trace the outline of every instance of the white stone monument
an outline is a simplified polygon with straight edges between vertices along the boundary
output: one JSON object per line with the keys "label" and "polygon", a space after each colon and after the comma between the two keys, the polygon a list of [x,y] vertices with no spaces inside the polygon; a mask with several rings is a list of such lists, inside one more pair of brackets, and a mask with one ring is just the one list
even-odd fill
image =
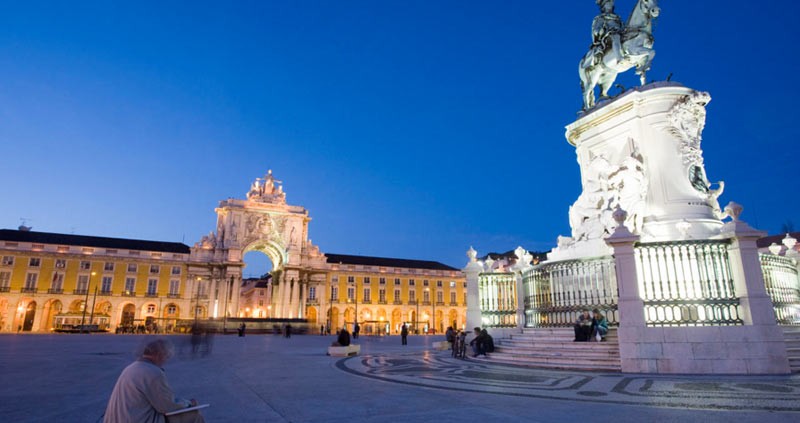
{"label": "white stone monument", "polygon": [[705,106],[710,100],[708,93],[696,91],[675,83],[662,82],[643,86],[625,93],[619,97],[586,113],[567,127],[566,138],[575,148],[581,171],[582,192],[569,211],[569,220],[572,232],[570,237],[560,237],[557,247],[548,256],[549,261],[611,255],[603,239],[612,233],[616,224],[611,214],[618,206],[629,214],[624,224],[644,242],[713,238],[719,236],[724,215],[717,201],[724,183],[711,184],[706,175],[700,143],[706,115]]}

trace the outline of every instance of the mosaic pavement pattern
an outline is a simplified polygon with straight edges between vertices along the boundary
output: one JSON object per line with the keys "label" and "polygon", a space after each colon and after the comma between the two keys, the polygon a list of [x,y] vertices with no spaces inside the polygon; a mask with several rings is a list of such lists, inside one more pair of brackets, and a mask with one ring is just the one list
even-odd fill
{"label": "mosaic pavement pattern", "polygon": [[491,359],[465,360],[454,359],[442,354],[427,353],[385,356],[377,355],[346,358],[336,362],[336,368],[355,375],[395,383],[440,389],[487,393],[511,396],[665,407],[703,409],[800,412],[800,375],[735,377],[727,376],[663,376],[545,370],[502,364],[492,363]]}

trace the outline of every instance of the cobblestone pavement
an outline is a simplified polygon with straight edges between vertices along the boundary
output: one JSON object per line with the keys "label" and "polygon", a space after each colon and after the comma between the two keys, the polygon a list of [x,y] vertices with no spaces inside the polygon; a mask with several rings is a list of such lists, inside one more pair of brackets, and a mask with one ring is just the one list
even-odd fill
{"label": "cobblestone pavement", "polygon": [[[740,378],[634,376],[618,374],[547,371],[494,364],[489,361],[451,359],[447,352],[433,352],[430,347],[434,337],[409,337],[409,346],[401,346],[399,337],[360,338],[363,356],[343,360],[324,355],[333,337],[310,336],[282,337],[249,335],[244,338],[217,335],[211,355],[191,357],[185,336],[169,336],[178,346],[179,355],[164,366],[169,380],[176,393],[212,404],[204,413],[208,422],[365,422],[376,423],[489,421],[494,422],[553,422],[576,421],[597,423],[686,422],[800,422],[800,381],[797,376]],[[131,352],[145,339],[140,335],[0,335],[0,422],[98,422],[120,371],[133,360]]]}
{"label": "cobblestone pavement", "polygon": [[340,360],[336,367],[349,373],[385,381],[415,386],[502,395],[590,402],[700,409],[780,411],[800,412],[800,375],[784,377],[766,376],[754,377],[706,376],[663,376],[545,370],[493,363],[488,359],[459,360],[451,358],[445,353],[430,352],[422,354],[382,355],[358,357]]}

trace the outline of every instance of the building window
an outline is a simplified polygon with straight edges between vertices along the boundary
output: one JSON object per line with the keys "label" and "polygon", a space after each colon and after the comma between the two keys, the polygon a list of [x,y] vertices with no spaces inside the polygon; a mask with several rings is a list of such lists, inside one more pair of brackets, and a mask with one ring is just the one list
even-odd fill
{"label": "building window", "polygon": [[10,285],[11,272],[7,271],[0,271],[0,288],[8,288]]}
{"label": "building window", "polygon": [[155,305],[153,304],[149,304],[147,307],[147,312],[148,314],[152,314],[155,313]]}
{"label": "building window", "polygon": [[429,287],[429,280],[425,279],[424,281],[423,279],[423,286],[427,287],[428,285]]}
{"label": "building window", "polygon": [[338,283],[338,275],[333,275],[331,279],[331,282],[336,283]]}
{"label": "building window", "polygon": [[371,282],[371,281],[370,277],[364,277],[363,279],[363,283],[366,284],[370,284]]}
{"label": "building window", "polygon": [[133,263],[129,263],[127,266],[127,272],[130,273],[136,273],[137,271],[137,264]]}
{"label": "building window", "polygon": [[308,295],[308,299],[314,301],[312,300],[316,300],[316,286],[313,286],[309,287]]}
{"label": "building window", "polygon": [[258,303],[259,306],[263,306],[264,305],[264,301],[263,300],[259,300]]}
{"label": "building window", "polygon": [[91,266],[91,265],[90,261],[81,261],[79,266],[80,270],[90,270]]}
{"label": "building window", "polygon": [[450,284],[450,288],[454,288],[456,287],[456,283],[455,281],[451,281]]}
{"label": "building window", "polygon": [[338,301],[338,287],[334,286],[332,286],[331,289],[331,301]]}
{"label": "building window", "polygon": [[414,290],[410,290],[409,293],[409,301],[411,302],[415,302],[416,300],[416,291]]}
{"label": "building window", "polygon": [[167,314],[172,315],[176,314],[177,310],[177,307],[174,305],[171,305],[167,306]]}
{"label": "building window", "polygon": [[423,302],[427,303],[430,302],[430,295],[429,291],[425,290],[424,292],[423,290]]}
{"label": "building window", "polygon": [[399,278],[395,278],[394,281],[394,285],[397,286],[401,285],[401,279]]}
{"label": "building window", "polygon": [[79,275],[78,278],[77,285],[77,289],[78,291],[85,292],[88,288],[89,279],[89,275]]}
{"label": "building window", "polygon": [[174,275],[180,275],[181,273],[181,267],[179,266],[173,266],[171,270],[171,274]]}
{"label": "building window", "polygon": [[443,282],[440,280],[438,280],[436,286],[440,288],[443,286]]}
{"label": "building window", "polygon": [[382,277],[380,278],[379,279],[379,284],[381,285],[385,285],[386,283],[386,278]]}
{"label": "building window", "polygon": [[443,301],[443,292],[441,291],[437,291],[436,295],[436,299],[437,303],[442,303]]}
{"label": "building window", "polygon": [[380,289],[379,292],[379,302],[382,303],[386,303],[386,290],[384,289]]}
{"label": "building window", "polygon": [[55,268],[62,269],[66,268],[66,260],[64,259],[56,259],[55,264]]}
{"label": "building window", "polygon": [[455,304],[456,302],[456,292],[452,291],[450,293],[450,300],[451,304]]}
{"label": "building window", "polygon": [[160,266],[158,265],[151,265],[150,268],[150,274],[158,274],[160,271]]}
{"label": "building window", "polygon": [[40,258],[32,257],[29,261],[29,267],[40,267],[41,263],[41,259]]}
{"label": "building window", "polygon": [[463,282],[463,288],[467,288],[467,283],[465,282],[467,281]]}
{"label": "building window", "polygon": [[157,291],[157,287],[158,281],[157,279],[148,279],[147,295],[155,295]]}
{"label": "building window", "polygon": [[467,302],[467,294],[468,293],[464,292],[463,297],[463,303],[466,304]]}
{"label": "building window", "polygon": [[25,285],[25,289],[34,289],[37,287],[38,277],[38,273],[28,273],[26,276]]}
{"label": "building window", "polygon": [[354,276],[348,276],[347,278],[347,282],[350,283],[354,283],[355,281],[355,280]]}
{"label": "building window", "polygon": [[180,280],[170,280],[169,290],[169,294],[175,296],[173,295],[178,295],[180,290]]}
{"label": "building window", "polygon": [[394,301],[398,302],[401,301],[401,292],[399,289],[395,289],[394,292]]}
{"label": "building window", "polygon": [[2,259],[2,266],[12,266],[14,263],[14,257],[12,256],[3,256]]}
{"label": "building window", "polygon": [[130,294],[135,292],[135,287],[136,279],[132,277],[128,277],[125,281],[125,289],[126,293]]}
{"label": "building window", "polygon": [[364,288],[363,291],[363,296],[362,301],[367,302],[371,302],[371,292],[370,288]]}
{"label": "building window", "polygon": [[104,271],[109,272],[113,272],[114,270],[114,263],[112,262],[105,262],[104,265]]}
{"label": "building window", "polygon": [[104,293],[110,293],[112,288],[112,277],[110,276],[104,276],[102,277],[101,288],[101,292]]}
{"label": "building window", "polygon": [[355,288],[351,287],[348,287],[347,290],[347,297],[348,301],[350,301],[354,300],[355,294]]}
{"label": "building window", "polygon": [[409,279],[409,286],[415,286],[415,280],[413,279]]}

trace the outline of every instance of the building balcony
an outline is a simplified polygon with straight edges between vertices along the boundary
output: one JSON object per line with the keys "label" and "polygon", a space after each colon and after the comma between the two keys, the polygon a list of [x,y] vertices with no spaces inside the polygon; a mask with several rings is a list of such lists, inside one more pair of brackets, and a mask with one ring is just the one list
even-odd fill
{"label": "building balcony", "polygon": [[446,304],[442,301],[437,301],[436,304],[436,306],[443,306]]}
{"label": "building balcony", "polygon": [[431,304],[431,302],[429,301],[423,301],[422,305],[425,306],[430,306]]}
{"label": "building balcony", "polygon": [[395,305],[401,305],[403,304],[401,300],[396,300],[392,303]]}
{"label": "building balcony", "polygon": [[113,295],[111,290],[102,290],[98,292],[98,295],[105,296],[111,296]]}
{"label": "building balcony", "polygon": [[458,304],[457,302],[450,302],[450,304],[449,305],[454,307],[459,305]]}
{"label": "building balcony", "polygon": [[201,300],[206,300],[210,297],[209,296],[208,294],[198,294],[197,296],[196,294],[196,299]]}
{"label": "building balcony", "polygon": [[147,292],[146,294],[145,292],[145,297],[158,297],[158,293],[154,292]]}
{"label": "building balcony", "polygon": [[19,291],[22,293],[32,293],[34,294],[38,292],[38,288],[24,287]]}
{"label": "building balcony", "polygon": [[86,295],[88,291],[87,289],[75,289],[74,291],[73,289],[73,294],[76,295]]}
{"label": "building balcony", "polygon": [[318,305],[319,303],[319,301],[315,298],[308,298],[306,302],[307,305]]}
{"label": "building balcony", "polygon": [[379,299],[378,304],[382,305],[386,305],[388,303],[384,300],[380,300]]}
{"label": "building balcony", "polygon": [[63,294],[63,289],[59,288],[50,288],[52,289],[48,289],[48,294]]}
{"label": "building balcony", "polygon": [[411,301],[408,301],[408,305],[417,305],[417,301],[413,300],[409,300]]}
{"label": "building balcony", "polygon": [[8,292],[10,291],[10,287],[8,286],[0,286],[0,292]]}
{"label": "building balcony", "polygon": [[123,291],[122,294],[122,296],[131,297],[135,297],[136,295],[135,291]]}
{"label": "building balcony", "polygon": [[179,293],[170,293],[166,295],[168,296],[166,297],[174,299],[180,299],[180,297],[181,297]]}
{"label": "building balcony", "polygon": [[372,303],[371,300],[366,300],[362,301],[362,304],[370,304]]}

